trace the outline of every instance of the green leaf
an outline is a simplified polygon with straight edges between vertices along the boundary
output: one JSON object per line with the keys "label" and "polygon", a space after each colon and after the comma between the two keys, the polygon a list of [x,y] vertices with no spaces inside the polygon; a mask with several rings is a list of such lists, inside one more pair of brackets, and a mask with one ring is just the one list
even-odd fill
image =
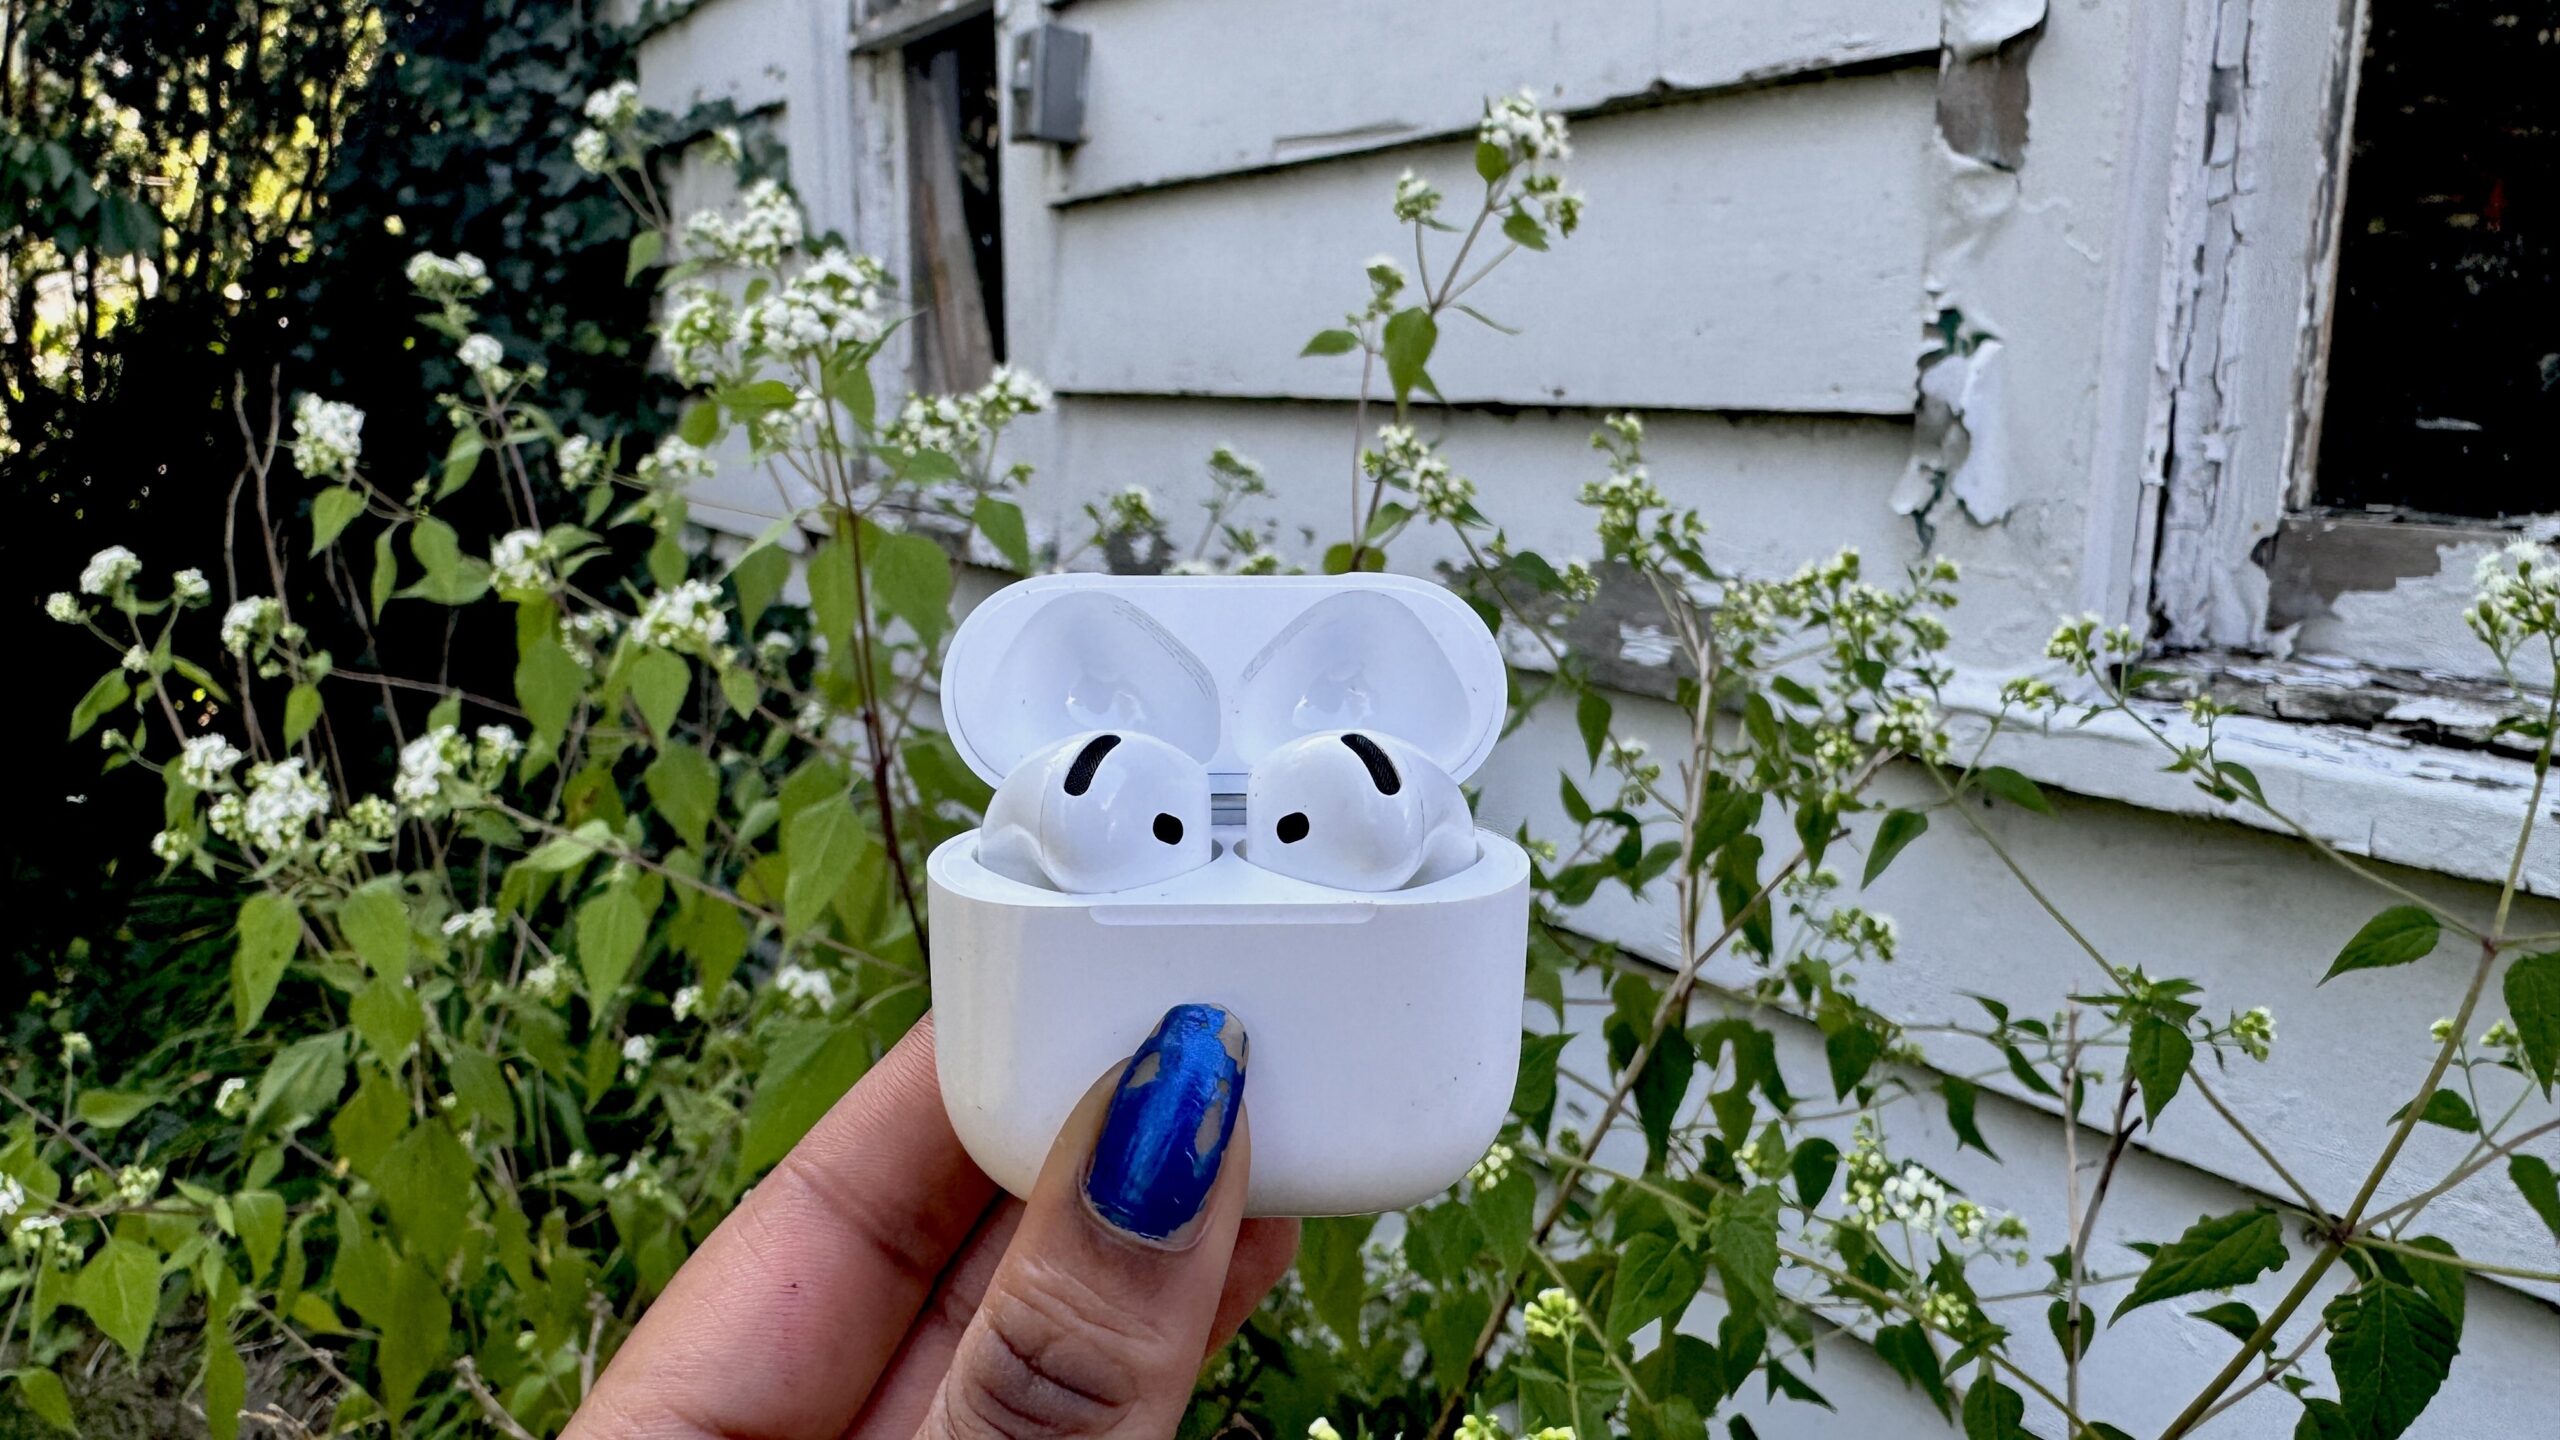
{"label": "green leaf", "polygon": [[1761,1185],[1740,1194],[1720,1193],[1711,1201],[1707,1225],[1712,1256],[1730,1309],[1747,1322],[1774,1316],[1775,1280],[1779,1257],[1777,1231],[1781,1198],[1775,1186]]}
{"label": "green leaf", "polygon": [[1620,1344],[1648,1323],[1658,1320],[1675,1326],[1704,1281],[1706,1262],[1693,1251],[1654,1231],[1636,1235],[1620,1252],[1616,1282],[1612,1288],[1605,1329],[1612,1345]]}
{"label": "green leaf", "polygon": [[1475,154],[1475,167],[1481,179],[1490,184],[1498,180],[1512,168],[1506,147],[1479,140]]}
{"label": "green leaf", "polygon": [[1917,1321],[1878,1329],[1872,1342],[1875,1353],[1907,1383],[1922,1390],[1942,1414],[1950,1413],[1951,1407],[1940,1362],[1923,1327]]}
{"label": "green leaf", "polygon": [[645,941],[649,915],[628,881],[610,886],[580,906],[576,923],[576,950],[591,1003],[601,1006],[608,1001],[627,979]]}
{"label": "green leaf", "polygon": [[780,594],[791,573],[791,555],[778,544],[764,543],[751,549],[737,561],[730,576],[739,597],[742,629],[751,633],[756,629],[764,612]]}
{"label": "green leaf", "polygon": [[1585,687],[1576,701],[1576,723],[1589,761],[1595,768],[1599,756],[1607,741],[1609,727],[1613,717],[1613,706],[1606,694],[1593,687]]}
{"label": "green leaf", "polygon": [[1880,823],[1870,847],[1861,883],[1862,888],[1873,883],[1902,850],[1927,831],[1929,822],[1925,813],[1899,809],[1888,812]]}
{"label": "green leaf", "polygon": [[1356,549],[1350,542],[1337,542],[1327,548],[1323,555],[1321,564],[1322,574],[1333,575],[1352,573],[1357,560],[1357,569],[1364,572],[1380,571],[1384,568],[1386,557],[1382,549],[1374,546],[1363,546]]}
{"label": "green leaf", "polygon": [[833,899],[849,883],[864,852],[876,843],[848,798],[841,796],[802,808],[784,824],[782,850],[787,862],[784,911],[786,927],[794,934],[803,933],[820,919]]}
{"label": "green leaf", "polygon": [[2193,1055],[2193,1043],[2183,1026],[2151,1013],[2141,1013],[2134,1019],[2127,1054],[2128,1067],[2140,1086],[2148,1123],[2156,1130],[2159,1115],[2181,1087]]}
{"label": "green leaf", "polygon": [[246,1120],[252,1131],[263,1131],[273,1126],[288,1126],[317,1115],[332,1105],[345,1082],[346,1046],[344,1031],[334,1031],[300,1040],[278,1052],[258,1082]]}
{"label": "green leaf", "polygon": [[407,973],[412,940],[410,922],[399,878],[386,876],[372,881],[352,892],[341,904],[337,918],[338,927],[358,957],[377,974],[397,976]]}
{"label": "green leaf", "polygon": [[2385,910],[2364,925],[2344,947],[2320,983],[2352,970],[2395,966],[2418,960],[2432,951],[2440,939],[2441,925],[2433,913],[2417,905],[2401,905]]}
{"label": "green leaf", "polygon": [[1309,1219],[1303,1223],[1297,1267],[1311,1307],[1319,1320],[1356,1353],[1362,1337],[1360,1322],[1366,1288],[1362,1249],[1377,1220],[1373,1215]]}
{"label": "green leaf", "polygon": [[866,529],[870,562],[869,578],[877,605],[889,615],[902,619],[922,638],[931,643],[948,627],[953,578],[949,555],[937,543],[921,535],[875,528]]}
{"label": "green leaf", "polygon": [[718,438],[720,431],[720,418],[718,405],[707,399],[693,402],[682,412],[678,425],[678,436],[698,448],[707,448]]}
{"label": "green leaf", "polygon": [[230,973],[233,1007],[238,1033],[246,1034],[262,1016],[300,942],[300,916],[291,901],[265,890],[244,902],[237,919],[238,942]]}
{"label": "green leaf", "polygon": [[2075,1346],[2079,1355],[2085,1356],[2094,1339],[2098,1327],[2094,1310],[2084,1302],[2078,1308],[2078,1327],[2076,1335],[2072,1329],[2072,1312],[2066,1300],[2057,1297],[2047,1308],[2048,1325],[2058,1348],[2067,1356],[2073,1353]]}
{"label": "green leaf", "polygon": [[206,1420],[211,1440],[237,1440],[246,1393],[246,1369],[225,1323],[207,1323],[204,1334],[203,1394]]}
{"label": "green leaf", "polygon": [[2051,803],[2034,780],[2006,766],[1987,766],[1975,772],[1974,778],[1986,792],[2037,813],[2050,815],[2054,813]]}
{"label": "green leaf", "polygon": [[76,705],[71,717],[68,738],[77,739],[95,725],[100,718],[130,697],[131,689],[121,669],[108,671],[99,678]]}
{"label": "green leaf", "polygon": [[68,1299],[87,1314],[100,1331],[116,1341],[137,1362],[141,1358],[156,1318],[160,1293],[159,1255],[143,1243],[112,1237],[94,1254],[72,1282]]}
{"label": "green leaf", "polygon": [[1359,337],[1349,329],[1332,328],[1317,332],[1307,343],[1301,352],[1301,357],[1339,355],[1359,349]]}
{"label": "green leaf", "polygon": [[2518,1154],[2510,1159],[2508,1170],[2511,1181],[2551,1231],[2556,1242],[2560,1240],[2560,1177],[2556,1177],[2550,1164],[2538,1156]]}
{"label": "green leaf", "polygon": [[513,1143],[517,1130],[514,1098],[499,1060],[478,1049],[459,1049],[453,1054],[449,1063],[449,1078],[463,1116],[485,1128],[484,1133],[503,1143]]}
{"label": "green leaf", "polygon": [[1533,217],[1523,210],[1515,208],[1505,216],[1501,228],[1504,236],[1523,248],[1535,251],[1546,251],[1549,247],[1544,227]]}
{"label": "green leaf", "polygon": [[373,1176],[386,1208],[409,1247],[439,1272],[461,1244],[471,1203],[477,1193],[472,1159],[442,1118],[432,1118],[415,1126],[383,1156]]}
{"label": "green leaf", "polygon": [[638,230],[630,238],[626,258],[626,285],[636,281],[642,273],[658,263],[664,249],[664,232],[653,227]]}
{"label": "green leaf", "polygon": [[408,1125],[408,1103],[402,1088],[386,1074],[370,1069],[359,1084],[356,1094],[333,1116],[328,1130],[337,1154],[359,1175],[369,1175]]}
{"label": "green leaf", "polygon": [[490,571],[487,562],[461,553],[458,535],[448,523],[430,516],[414,523],[410,539],[410,551],[425,573],[402,593],[451,606],[468,604],[488,592]]}
{"label": "green leaf", "polygon": [[665,746],[643,774],[643,783],[651,800],[667,823],[693,848],[700,849],[718,801],[718,770],[699,749],[676,741]]}
{"label": "green leaf", "polygon": [[2453,1325],[2432,1300],[2414,1288],[2386,1281],[2369,1283],[2332,1300],[2322,1312],[2332,1331],[2325,1349],[2336,1377],[2348,1434],[2386,1440],[2402,1434],[2425,1408],[2446,1377],[2460,1345]]}
{"label": "green leaf", "polygon": [[51,1369],[25,1368],[14,1371],[14,1383],[20,1401],[39,1418],[58,1429],[74,1434],[78,1434],[68,1393],[58,1376]]}
{"label": "green leaf", "polygon": [[2024,1401],[2021,1395],[1990,1376],[1987,1364],[1984,1371],[1967,1391],[1962,1408],[1962,1423],[1966,1440],[2024,1440],[2028,1433],[2023,1428]]}
{"label": "green leaf", "polygon": [[2245,1343],[2255,1336],[2262,1323],[2261,1318],[2253,1306],[2237,1300],[2230,1300],[2190,1313],[2192,1318],[2204,1320]]}
{"label": "green leaf", "polygon": [[565,732],[589,680],[585,668],[548,632],[521,644],[514,680],[516,694],[536,737],[556,742]]}
{"label": "green leaf", "polygon": [[78,1096],[76,1112],[81,1122],[103,1130],[119,1128],[159,1101],[161,1097],[153,1093],[84,1088]]}
{"label": "green leaf", "polygon": [[1015,503],[989,495],[980,495],[974,504],[973,521],[979,531],[1017,573],[1028,574],[1034,568],[1023,513]]}
{"label": "green leaf", "polygon": [[418,996],[402,975],[394,972],[379,974],[349,1000],[349,1022],[389,1067],[396,1069],[423,1031],[426,1016]]}
{"label": "green leaf", "polygon": [[783,1157],[868,1069],[871,1053],[868,1041],[857,1027],[807,1023],[785,1033],[772,1047],[746,1111],[741,1138],[740,1164],[746,1174],[757,1174]]}
{"label": "green leaf", "polygon": [[351,521],[363,512],[365,505],[364,493],[354,488],[341,486],[325,490],[313,498],[311,513],[314,535],[308,554],[316,555],[333,543]]}
{"label": "green leaf", "polygon": [[235,1232],[249,1265],[249,1274],[253,1281],[266,1274],[280,1253],[285,1227],[285,1208],[281,1194],[271,1190],[245,1190],[232,1195],[229,1202]]}
{"label": "green leaf", "polygon": [[2161,1300],[2202,1291],[2227,1289],[2248,1283],[2285,1264],[2289,1256],[2281,1240],[2281,1224],[2273,1209],[2259,1208],[2201,1219],[2177,1240],[2156,1250],[2135,1286],[2110,1316],[2110,1324],[2131,1310]]}
{"label": "green leaf", "polygon": [[1798,1145],[1789,1160],[1790,1175],[1797,1188],[1799,1203],[1808,1209],[1818,1206],[1826,1196],[1836,1175],[1839,1153],[1835,1143],[1825,1138],[1811,1137]]}
{"label": "green leaf", "polygon": [[741,913],[727,901],[700,895],[687,898],[669,932],[669,943],[694,962],[697,979],[706,995],[716,995],[734,972],[747,947],[749,936]]}
{"label": "green leaf", "polygon": [[395,593],[398,569],[393,540],[400,526],[394,524],[377,533],[374,544],[374,563],[369,582],[369,606],[372,617],[378,620],[388,599]]}
{"label": "green leaf", "polygon": [[2512,1022],[2520,1035],[2525,1064],[2548,1096],[2560,1072],[2560,953],[2543,953],[2521,957],[2508,970],[2503,987]]}
{"label": "green leaf", "polygon": [[335,1271],[340,1296],[380,1336],[375,1363],[380,1373],[378,1398],[390,1415],[404,1416],[422,1381],[445,1362],[451,1334],[451,1305],[440,1279],[413,1259],[400,1256],[379,1239],[343,1248]]}
{"label": "green leaf", "polygon": [[1978,1091],[1973,1083],[1960,1077],[1951,1075],[1943,1077],[1941,1085],[1950,1127],[1961,1146],[1970,1146],[1996,1161],[2000,1159],[1981,1135],[1976,1118]]}
{"label": "green leaf", "polygon": [[318,688],[307,682],[297,684],[288,692],[284,714],[283,741],[288,746],[298,744],[317,722],[322,714],[322,703]]}
{"label": "green leaf", "polygon": [[1399,311],[1388,318],[1383,329],[1382,348],[1390,383],[1399,405],[1403,404],[1415,387],[1425,383],[1425,370],[1438,338],[1436,322],[1426,310],[1415,307]]}
{"label": "green leaf", "polygon": [[690,689],[691,667],[681,656],[655,648],[641,651],[632,661],[628,676],[632,697],[653,737],[663,739],[672,733],[672,727]]}
{"label": "green leaf", "polygon": [[1480,1187],[1474,1192],[1472,1208],[1490,1251],[1509,1269],[1517,1269],[1527,1258],[1532,1234],[1538,1187],[1526,1172],[1514,1169],[1492,1187]]}
{"label": "green leaf", "polygon": [[821,544],[808,559],[805,577],[810,596],[810,609],[814,632],[827,640],[835,653],[848,655],[861,598],[856,580],[854,557],[850,542],[840,535]]}
{"label": "green leaf", "polygon": [[[2467,1100],[2460,1094],[2450,1089],[2440,1087],[2430,1095],[2419,1111],[2419,1118],[2422,1122],[2465,1133],[2479,1133],[2479,1122]],[[2410,1106],[2404,1105],[2390,1116],[2390,1122],[2396,1123],[2408,1114]]]}
{"label": "green leaf", "polygon": [[477,428],[457,431],[442,463],[440,477],[435,497],[440,500],[457,492],[471,479],[488,445]]}

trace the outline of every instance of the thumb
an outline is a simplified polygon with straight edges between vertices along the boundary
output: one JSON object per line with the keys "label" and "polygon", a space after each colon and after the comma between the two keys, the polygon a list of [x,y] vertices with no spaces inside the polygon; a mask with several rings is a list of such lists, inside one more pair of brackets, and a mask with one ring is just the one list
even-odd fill
{"label": "thumb", "polygon": [[1241,1220],[1251,1144],[1240,1118],[1248,1047],[1242,1022],[1216,1005],[1183,1005],[1170,1010],[1130,1061],[1086,1095],[1053,1145],[1016,1234],[962,1338],[920,1432],[930,1440],[980,1440],[984,1437],[1163,1437],[1173,1435],[1201,1365]]}

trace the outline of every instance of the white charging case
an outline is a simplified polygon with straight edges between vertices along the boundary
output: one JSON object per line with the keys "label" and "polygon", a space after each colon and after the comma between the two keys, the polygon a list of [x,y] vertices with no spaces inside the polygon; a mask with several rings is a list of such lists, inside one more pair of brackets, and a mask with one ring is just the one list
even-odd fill
{"label": "white charging case", "polygon": [[1495,641],[1472,610],[1442,587],[1406,577],[1122,577],[1074,574],[1022,580],[981,603],[958,628],[940,675],[944,721],[961,757],[991,784],[1040,747],[1089,729],[1152,734],[1199,757],[1211,774],[1219,854],[1206,866],[1159,884],[1103,895],[1070,895],[1019,882],[980,865],[975,830],[946,841],[929,858],[931,961],[940,1085],[952,1124],[973,1159],[1007,1191],[1026,1196],[1069,1109],[1178,1003],[1214,1002],[1242,1018],[1251,1040],[1245,1099],[1253,1139],[1248,1213],[1273,1216],[1365,1213],[1419,1203],[1451,1185],[1480,1157],[1503,1123],[1517,1069],[1528,902],[1528,858],[1510,839],[1480,829],[1477,863],[1430,885],[1380,894],[1337,890],[1262,870],[1238,854],[1246,776],[1255,758],[1306,732],[1358,728],[1402,738],[1463,780],[1489,755],[1504,721],[1507,676]]}

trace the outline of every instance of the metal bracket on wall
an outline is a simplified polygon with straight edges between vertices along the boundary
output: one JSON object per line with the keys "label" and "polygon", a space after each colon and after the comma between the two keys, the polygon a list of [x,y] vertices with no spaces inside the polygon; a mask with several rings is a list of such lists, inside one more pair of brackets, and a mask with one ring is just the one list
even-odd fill
{"label": "metal bracket on wall", "polygon": [[1087,76],[1091,45],[1088,33],[1048,23],[1016,34],[1009,83],[1012,95],[1009,137],[1012,141],[1071,146],[1084,140]]}

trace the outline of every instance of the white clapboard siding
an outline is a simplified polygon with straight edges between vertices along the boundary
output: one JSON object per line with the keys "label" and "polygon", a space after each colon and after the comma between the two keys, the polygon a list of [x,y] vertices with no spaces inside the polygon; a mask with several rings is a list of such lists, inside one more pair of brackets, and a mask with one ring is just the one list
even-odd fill
{"label": "white clapboard siding", "polygon": [[[2338,948],[2390,898],[2290,841],[2234,826],[2057,796],[2055,817],[2000,806],[1977,812],[2067,916],[2115,963],[2198,980],[2215,1019],[2263,1003],[2275,1013],[2278,1036],[2270,1061],[2202,1065],[2221,1099],[2277,1148],[2292,1172],[2333,1206],[2343,1208],[2389,1131],[2383,1120],[2410,1096],[2435,1053],[2428,1026],[2452,1004],[2444,962],[2364,973],[2324,986],[2318,982]],[[2021,1015],[2047,1015],[2063,993],[2101,983],[2096,969],[1961,821],[1945,814],[1855,901],[1896,919],[1904,940],[1899,960],[1859,971],[1861,999],[1903,1024],[1982,1023],[1975,993],[2010,1002]],[[1503,740],[1499,763],[1479,773],[1483,823],[1505,832],[1525,820],[1534,835],[1568,835],[1555,776],[1588,768],[1569,711],[1550,705]],[[2498,1176],[2432,1205],[2417,1232],[2444,1235],[2464,1254],[2495,1263],[2548,1269],[2552,1236]],[[2269,1195],[2283,1195],[2279,1180],[2210,1109],[2186,1095],[2139,1141],[2144,1149]],[[1671,962],[1669,887],[1637,900],[1607,886],[1574,923],[1657,962]],[[2423,1125],[2412,1136],[2384,1204],[2411,1194],[2459,1162],[2471,1137]],[[1977,1075],[1984,1090],[2034,1102],[1978,1041],[1912,1036],[1944,1072]],[[1659,701],[1620,699],[1618,731],[1649,742],[1656,756],[1678,756],[1687,742],[1687,717]],[[2496,898],[2483,887],[2396,868],[2389,876],[2472,914]],[[1983,1200],[2022,1210],[2056,1177],[2022,1165]],[[1873,798],[1884,804],[1925,804],[1937,793],[1916,775],[1889,772]],[[2560,904],[2526,899],[2515,924],[2536,931],[2560,928]],[[2505,1074],[2483,1081],[2483,1103],[2501,1111],[2521,1084]],[[1746,967],[1730,956],[1701,973],[1728,988],[1748,983]],[[2519,1128],[2560,1113],[2537,1096],[2526,1101]],[[1853,878],[1863,859],[1853,844],[1827,862]],[[2560,1299],[2560,1287],[2487,1282]],[[1773,853],[1791,853],[1792,838],[1771,834]],[[2497,1011],[2488,1006],[2474,1023],[2483,1030]]]}
{"label": "white clapboard siding", "polygon": [[[1158,497],[1177,541],[1198,536],[1209,449],[1223,442],[1264,466],[1274,492],[1248,512],[1282,521],[1282,553],[1311,567],[1323,545],[1349,537],[1353,408],[1342,403],[1272,403],[1148,398],[1076,399],[1056,456],[1023,495],[1032,516],[1070,534],[1081,506],[1129,484],[1143,484]],[[1700,506],[1720,519],[1709,541],[1714,559],[1749,573],[1785,573],[1806,559],[1854,542],[1881,556],[1909,543],[1910,524],[1882,504],[1909,452],[1908,425],[1862,417],[1718,417],[1675,413],[1650,418],[1646,445],[1653,475],[1675,504]],[[1448,458],[1500,506],[1502,524],[1515,543],[1560,557],[1593,553],[1592,512],[1578,503],[1580,485],[1605,469],[1587,441],[1599,418],[1593,411],[1540,409],[1508,413],[1427,411],[1420,419],[1425,433],[1445,436]],[[1434,561],[1459,558],[1446,530],[1417,525],[1392,550],[1395,569],[1428,574]],[[1317,532],[1312,548],[1299,539],[1300,526]]]}
{"label": "white clapboard siding", "polygon": [[[1471,302],[1529,337],[1499,345],[1457,346],[1431,370],[1449,399],[1759,411],[1909,413],[1923,309],[1922,262],[1932,198],[1932,83],[1926,73],[1903,71],[1746,92],[1590,120],[1577,129],[1572,181],[1591,197],[1582,230],[1554,257],[1523,253],[1468,296]],[[1366,298],[1360,265],[1376,253],[1411,259],[1388,203],[1397,174],[1408,165],[1434,177],[1460,206],[1474,180],[1470,147],[1453,144],[1415,148],[1058,210],[1053,250],[1007,260],[1051,310],[1048,377],[1064,391],[1350,398],[1359,390],[1357,358],[1298,359],[1305,338]]]}
{"label": "white clapboard siding", "polygon": [[1576,111],[1650,94],[1717,88],[1840,67],[1906,60],[1934,65],[1940,30],[1939,5],[1925,0],[1590,0],[1565,9],[1548,0],[1468,0],[1428,4],[1311,0],[1290,4],[1221,4],[1187,0],[1093,0],[1060,17],[1093,37],[1085,141],[1054,169],[1054,196],[1067,201],[1446,135],[1472,128],[1487,92],[1531,89],[1548,107]]}
{"label": "white clapboard siding", "polygon": [[811,60],[808,0],[717,0],[652,33],[644,43],[640,80],[645,101],[654,107],[680,116],[697,104],[727,100],[744,112],[787,100],[793,86],[792,68]]}

